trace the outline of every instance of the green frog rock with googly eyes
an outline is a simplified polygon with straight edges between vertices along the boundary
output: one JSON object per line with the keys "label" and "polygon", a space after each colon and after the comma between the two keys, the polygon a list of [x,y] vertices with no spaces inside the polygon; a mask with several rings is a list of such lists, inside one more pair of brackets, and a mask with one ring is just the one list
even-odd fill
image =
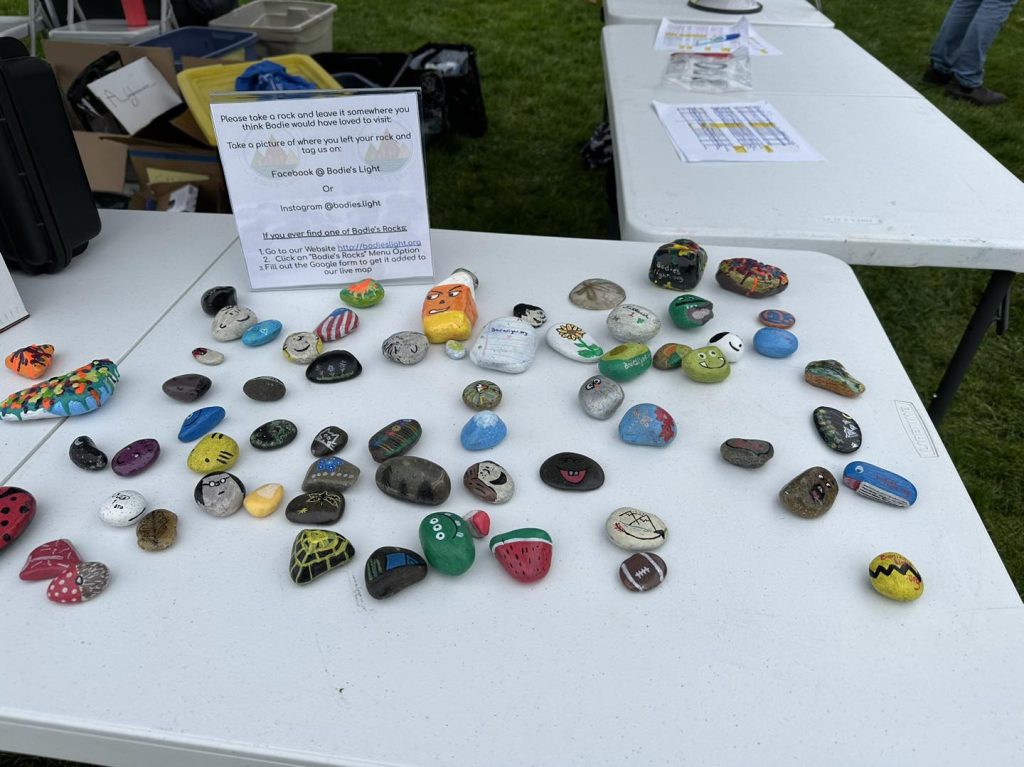
{"label": "green frog rock with googly eyes", "polygon": [[682,358],[682,369],[689,379],[702,383],[716,383],[724,380],[730,375],[730,364],[720,349],[715,346],[704,346],[692,350]]}

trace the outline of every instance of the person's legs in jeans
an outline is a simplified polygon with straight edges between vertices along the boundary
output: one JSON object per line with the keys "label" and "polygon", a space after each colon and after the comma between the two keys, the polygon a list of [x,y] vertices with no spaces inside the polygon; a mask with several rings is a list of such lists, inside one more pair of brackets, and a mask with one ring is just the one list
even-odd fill
{"label": "person's legs in jeans", "polygon": [[930,57],[933,68],[940,73],[947,74],[951,72],[963,40],[972,21],[983,0],[954,0],[949,9],[930,52]]}
{"label": "person's legs in jeans", "polygon": [[984,77],[984,65],[987,51],[1018,0],[981,0],[973,18],[962,35],[959,49],[953,58],[947,59],[950,64],[947,71],[951,71],[960,85],[966,88],[976,88],[982,84]]}

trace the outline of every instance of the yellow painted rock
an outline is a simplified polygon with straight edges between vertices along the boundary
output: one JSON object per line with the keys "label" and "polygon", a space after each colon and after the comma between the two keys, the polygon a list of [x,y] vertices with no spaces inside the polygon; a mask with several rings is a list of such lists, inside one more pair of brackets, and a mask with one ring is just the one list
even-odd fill
{"label": "yellow painted rock", "polygon": [[224,434],[214,432],[203,437],[189,454],[187,461],[188,468],[195,472],[202,474],[226,470],[235,464],[239,456],[239,446],[234,439]]}
{"label": "yellow painted rock", "polygon": [[920,574],[909,560],[902,555],[894,552],[887,552],[874,557],[869,566],[869,574],[873,588],[884,596],[899,601],[911,601],[920,597],[923,592],[923,581]]}
{"label": "yellow painted rock", "polygon": [[252,516],[261,518],[268,516],[274,512],[283,500],[284,490],[282,485],[275,483],[269,483],[260,486],[245,496],[243,503],[244,507]]}

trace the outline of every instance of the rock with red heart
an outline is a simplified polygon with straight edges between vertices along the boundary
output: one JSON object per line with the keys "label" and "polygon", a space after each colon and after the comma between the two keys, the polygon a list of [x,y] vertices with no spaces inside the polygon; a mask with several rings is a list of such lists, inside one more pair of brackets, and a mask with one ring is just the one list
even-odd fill
{"label": "rock with red heart", "polygon": [[70,566],[77,564],[82,560],[70,541],[66,539],[58,539],[41,544],[30,552],[19,576],[23,580],[29,581],[50,579],[58,575]]}
{"label": "rock with red heart", "polygon": [[35,516],[36,510],[36,502],[32,494],[21,488],[10,486],[2,486],[0,490],[0,551],[20,536]]}
{"label": "rock with red heart", "polygon": [[661,557],[651,552],[640,552],[629,557],[620,565],[619,572],[620,579],[624,586],[631,591],[638,592],[649,591],[661,585],[667,574],[667,565]]}
{"label": "rock with red heart", "polygon": [[537,581],[546,576],[550,569],[552,556],[552,540],[547,532],[538,528],[521,528],[491,537],[489,544],[492,553],[509,575],[519,582],[528,583]]}
{"label": "rock with red heart", "polygon": [[51,601],[62,604],[74,604],[90,600],[97,596],[104,591],[109,581],[110,574],[107,566],[99,562],[80,562],[69,566],[51,581],[47,590],[47,596]]}

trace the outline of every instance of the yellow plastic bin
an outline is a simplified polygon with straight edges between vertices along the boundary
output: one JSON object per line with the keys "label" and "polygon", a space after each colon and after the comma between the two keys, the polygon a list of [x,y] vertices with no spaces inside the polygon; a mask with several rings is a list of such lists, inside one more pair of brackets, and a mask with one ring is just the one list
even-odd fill
{"label": "yellow plastic bin", "polygon": [[315,2],[308,0],[254,0],[208,22],[209,26],[256,33],[271,55],[294,53],[319,53],[333,50],[333,17],[338,7],[333,3]]}

